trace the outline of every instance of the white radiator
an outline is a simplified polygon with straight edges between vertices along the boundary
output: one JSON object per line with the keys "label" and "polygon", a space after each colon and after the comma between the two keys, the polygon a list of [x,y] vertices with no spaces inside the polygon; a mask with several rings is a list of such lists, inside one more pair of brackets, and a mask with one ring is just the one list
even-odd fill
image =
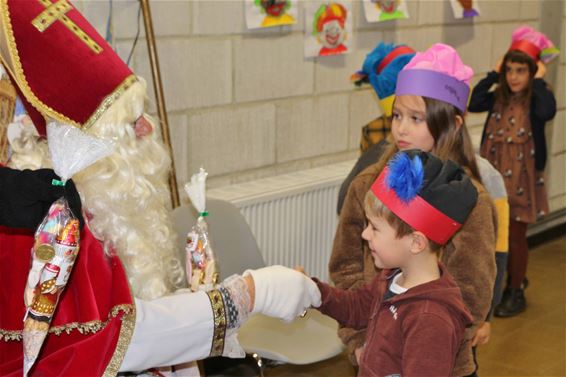
{"label": "white radiator", "polygon": [[292,173],[245,183],[208,190],[208,196],[229,201],[239,208],[246,219],[257,241],[267,265],[279,264],[291,267],[302,265],[308,274],[324,281],[328,281],[328,264],[337,223],[336,209],[338,192],[342,182],[352,168],[354,160],[341,163]]}

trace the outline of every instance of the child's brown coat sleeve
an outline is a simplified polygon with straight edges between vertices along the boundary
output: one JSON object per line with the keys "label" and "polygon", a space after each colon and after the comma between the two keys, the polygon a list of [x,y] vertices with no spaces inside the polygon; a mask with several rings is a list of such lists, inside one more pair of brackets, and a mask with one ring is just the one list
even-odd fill
{"label": "child's brown coat sleeve", "polygon": [[[341,213],[333,245],[329,266],[330,277],[337,287],[343,289],[353,289],[373,280],[377,273],[366,242],[360,237],[366,225],[363,203],[365,196],[377,174],[376,166],[372,165],[363,171],[353,180],[347,193]],[[365,330],[356,330],[342,326],[337,333],[348,349],[351,360],[355,362],[354,351],[363,345],[365,338]]]}
{"label": "child's brown coat sleeve", "polygon": [[473,181],[478,191],[478,202],[460,231],[456,233],[450,242],[446,247],[441,259],[456,281],[461,290],[464,302],[472,315],[475,326],[485,320],[490,308],[496,272],[495,255],[494,257],[497,227],[497,215],[493,202],[483,186]]}
{"label": "child's brown coat sleeve", "polygon": [[496,273],[495,248],[497,225],[497,216],[494,204],[483,186],[474,180],[478,195],[478,201],[464,225],[446,246],[441,259],[454,278],[460,288],[464,302],[473,317],[473,325],[467,328],[464,335],[464,340],[456,360],[453,372],[454,375],[467,375],[473,372],[474,362],[472,358],[471,343],[479,324],[484,321],[488,314],[491,304]]}

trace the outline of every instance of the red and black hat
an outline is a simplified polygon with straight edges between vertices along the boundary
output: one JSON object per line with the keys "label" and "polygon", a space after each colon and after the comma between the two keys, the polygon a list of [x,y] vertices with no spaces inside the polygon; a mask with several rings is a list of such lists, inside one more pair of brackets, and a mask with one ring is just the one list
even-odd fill
{"label": "red and black hat", "polygon": [[372,185],[371,190],[378,199],[390,210],[402,220],[414,229],[423,233],[431,240],[441,245],[446,244],[451,237],[459,230],[477,203],[477,191],[469,178],[457,164],[450,160],[444,162],[431,154],[417,150],[400,151],[394,156]]}

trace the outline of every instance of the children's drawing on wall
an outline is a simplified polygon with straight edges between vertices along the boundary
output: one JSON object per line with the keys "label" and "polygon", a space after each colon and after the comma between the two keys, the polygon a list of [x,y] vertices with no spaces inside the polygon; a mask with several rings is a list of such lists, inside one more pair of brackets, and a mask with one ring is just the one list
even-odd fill
{"label": "children's drawing on wall", "polygon": [[246,24],[249,29],[262,28],[284,25],[295,24],[298,16],[298,8],[297,4],[298,0],[245,0]]}
{"label": "children's drawing on wall", "polygon": [[366,19],[369,22],[377,22],[398,19],[403,19],[409,17],[406,0],[363,0]]}
{"label": "children's drawing on wall", "polygon": [[469,18],[479,16],[480,12],[478,2],[478,0],[450,0],[451,5],[453,10],[454,16],[456,19]]}
{"label": "children's drawing on wall", "polygon": [[328,3],[309,3],[307,7],[306,16],[305,41],[305,57],[310,57],[334,55],[349,53],[352,37],[351,2],[330,2]]}

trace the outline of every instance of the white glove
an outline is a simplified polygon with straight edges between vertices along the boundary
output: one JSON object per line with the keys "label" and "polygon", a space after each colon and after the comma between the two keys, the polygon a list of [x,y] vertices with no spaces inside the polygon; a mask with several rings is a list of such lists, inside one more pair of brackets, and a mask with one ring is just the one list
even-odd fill
{"label": "white glove", "polygon": [[243,275],[251,275],[254,281],[255,289],[255,300],[252,314],[259,313],[282,319],[286,322],[290,322],[308,308],[312,306],[317,307],[321,305],[321,294],[317,286],[310,278],[299,272],[283,266],[272,266],[254,270],[246,270]]}

